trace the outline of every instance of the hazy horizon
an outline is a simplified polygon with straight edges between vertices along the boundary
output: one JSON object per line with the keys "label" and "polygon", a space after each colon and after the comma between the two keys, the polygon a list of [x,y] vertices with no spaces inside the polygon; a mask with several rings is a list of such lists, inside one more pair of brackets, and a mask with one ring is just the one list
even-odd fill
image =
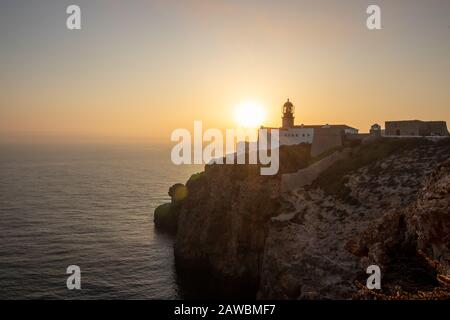
{"label": "hazy horizon", "polygon": [[[2,45],[0,64],[2,70],[0,98],[0,143],[139,143],[170,144],[170,132],[177,128],[192,128],[194,120],[202,120],[205,128],[231,128],[236,126],[232,110],[241,102],[247,100],[258,101],[266,110],[265,126],[281,125],[281,106],[288,97],[296,105],[296,124],[348,124],[366,133],[374,122],[383,125],[386,120],[443,120],[450,124],[450,40],[450,2],[445,0],[419,1],[376,1],[382,11],[382,30],[370,31],[366,28],[366,9],[373,1],[280,1],[143,1],[62,1],[48,0],[33,1],[2,1],[0,5],[0,38]],[[80,5],[82,12],[82,31],[66,30],[66,7],[71,4]]]}

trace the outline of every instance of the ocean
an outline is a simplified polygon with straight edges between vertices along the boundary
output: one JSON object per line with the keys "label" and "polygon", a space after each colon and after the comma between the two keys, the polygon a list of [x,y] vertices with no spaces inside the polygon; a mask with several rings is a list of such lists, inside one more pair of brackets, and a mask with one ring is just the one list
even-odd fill
{"label": "ocean", "polygon": [[[180,299],[189,294],[181,285],[175,270],[173,251],[174,236],[154,230],[153,213],[156,206],[169,201],[168,189],[173,183],[181,182],[185,183],[191,174],[201,171],[203,166],[176,166],[170,162],[170,147],[133,145],[125,146],[92,145],[62,146],[48,146],[2,145],[0,151],[0,299]],[[66,284],[69,275],[65,272],[70,265],[78,265],[81,270],[81,290],[68,290]]]}

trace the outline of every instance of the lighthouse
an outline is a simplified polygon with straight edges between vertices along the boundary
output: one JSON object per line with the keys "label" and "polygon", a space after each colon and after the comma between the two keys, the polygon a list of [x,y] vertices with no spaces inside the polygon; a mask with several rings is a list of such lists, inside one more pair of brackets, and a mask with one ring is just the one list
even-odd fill
{"label": "lighthouse", "polygon": [[287,102],[283,105],[282,127],[282,128],[286,129],[295,127],[294,126],[294,114],[295,108],[293,104],[287,98]]}
{"label": "lighthouse", "polygon": [[311,155],[316,156],[335,147],[342,147],[344,144],[344,140],[351,136],[354,140],[358,133],[358,129],[346,125],[340,124],[311,125],[305,124],[295,125],[294,120],[295,107],[289,99],[282,106],[282,127],[261,127],[260,135],[268,135],[268,142],[275,130],[279,131],[277,137],[279,140],[279,146],[288,145],[296,145],[307,144],[311,145]]}

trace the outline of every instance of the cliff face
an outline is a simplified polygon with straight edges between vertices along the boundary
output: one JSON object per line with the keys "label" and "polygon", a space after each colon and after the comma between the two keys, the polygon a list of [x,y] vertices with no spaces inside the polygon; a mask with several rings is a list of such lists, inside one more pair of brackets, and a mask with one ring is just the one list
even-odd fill
{"label": "cliff face", "polygon": [[[416,252],[415,242],[404,243],[403,249],[399,246],[405,231],[404,222],[398,212],[411,205],[416,208],[410,216],[410,221],[407,228],[411,238],[423,238],[417,249],[436,251],[432,256],[448,254],[448,209],[450,202],[448,196],[449,181],[448,176],[442,174],[439,164],[450,157],[450,148],[448,143],[425,143],[409,147],[344,175],[343,184],[339,189],[327,194],[317,185],[307,188],[299,188],[294,192],[284,196],[282,204],[292,212],[288,219],[275,218],[271,221],[265,249],[258,297],[277,299],[312,299],[316,298],[343,299],[354,298],[357,292],[355,281],[359,280],[365,284],[367,266],[374,263],[382,267],[382,277],[386,266],[384,246],[391,248],[390,254],[397,255],[410,247]],[[432,181],[427,183],[427,177],[435,171]],[[417,200],[419,194],[427,195],[431,202],[420,196]],[[385,224],[378,224],[385,214]],[[365,155],[355,153],[354,157],[358,158]],[[437,187],[439,196],[434,192]]]}
{"label": "cliff face", "polygon": [[279,179],[275,177],[260,176],[258,166],[236,165],[214,165],[207,166],[205,172],[188,181],[186,185],[189,193],[182,206],[178,216],[178,229],[175,247],[175,255],[177,266],[182,269],[195,270],[204,270],[211,273],[230,285],[230,289],[235,288],[251,291],[255,291],[259,280],[259,274],[268,226],[267,221],[278,212],[279,200]]}
{"label": "cliff face", "polygon": [[171,203],[166,203],[159,206],[155,209],[154,216],[154,221],[156,228],[172,233],[176,232],[178,225],[178,217],[181,206],[184,200],[187,196],[187,189],[182,183],[178,183],[169,188],[168,194],[171,198]]}
{"label": "cliff face", "polygon": [[450,158],[440,165],[425,181],[425,187],[420,191],[416,200],[406,207],[390,211],[361,234],[351,239],[347,244],[349,251],[360,257],[362,265],[377,264],[385,270],[385,287],[382,298],[397,294],[400,286],[406,298],[418,298],[419,289],[423,298],[429,297],[450,298],[450,225]]}
{"label": "cliff face", "polygon": [[439,263],[441,273],[450,275],[450,158],[439,167],[429,178],[427,182],[427,187],[421,193],[417,201],[412,207],[410,211],[406,211],[410,234],[410,239],[415,242],[418,249],[423,251],[427,256]]}
{"label": "cliff face", "polygon": [[259,175],[259,168],[252,166],[215,165],[206,167],[205,172],[190,179],[186,185],[188,194],[178,207],[178,229],[175,249],[176,265],[183,270],[202,270],[212,274],[238,291],[247,289],[259,298],[282,299],[345,299],[359,297],[360,291],[355,284],[357,280],[365,284],[367,265],[377,263],[382,269],[383,283],[387,284],[397,271],[390,267],[403,252],[409,262],[416,261],[415,253],[422,250],[428,258],[439,261],[434,271],[418,279],[428,285],[434,286],[428,276],[448,272],[449,238],[450,223],[448,216],[450,180],[448,172],[450,153],[450,143],[417,141],[412,143],[382,143],[352,150],[348,159],[339,162],[324,171],[312,185],[297,188],[288,193],[281,193],[281,176],[269,177]]}

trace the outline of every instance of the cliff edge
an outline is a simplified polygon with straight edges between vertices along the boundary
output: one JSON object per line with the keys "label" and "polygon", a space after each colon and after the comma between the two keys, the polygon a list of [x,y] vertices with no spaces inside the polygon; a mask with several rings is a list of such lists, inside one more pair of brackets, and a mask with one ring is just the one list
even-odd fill
{"label": "cliff edge", "polygon": [[[288,192],[283,192],[281,185],[283,173],[292,173],[313,163],[318,159],[305,157],[303,152],[282,152],[280,161],[282,165],[286,154],[291,155],[287,162],[296,164],[274,176],[260,176],[257,165],[208,165],[203,172],[192,177],[186,184],[187,195],[176,208],[177,226],[176,244],[174,250],[178,270],[200,271],[221,280],[226,285],[217,290],[227,290],[235,297],[241,293],[262,299],[314,299],[391,298],[403,291],[403,296],[416,298],[424,290],[438,297],[445,297],[447,291],[442,291],[448,277],[449,239],[450,222],[448,214],[450,184],[448,171],[450,154],[450,139],[435,142],[424,139],[381,139],[370,143],[345,150],[346,156],[325,168],[312,183],[290,186]],[[373,294],[364,290],[363,285],[368,276],[365,268],[372,263],[380,264],[382,272],[382,291]],[[410,267],[418,272],[415,277],[398,277],[403,267]],[[302,158],[293,161],[292,155]]]}

